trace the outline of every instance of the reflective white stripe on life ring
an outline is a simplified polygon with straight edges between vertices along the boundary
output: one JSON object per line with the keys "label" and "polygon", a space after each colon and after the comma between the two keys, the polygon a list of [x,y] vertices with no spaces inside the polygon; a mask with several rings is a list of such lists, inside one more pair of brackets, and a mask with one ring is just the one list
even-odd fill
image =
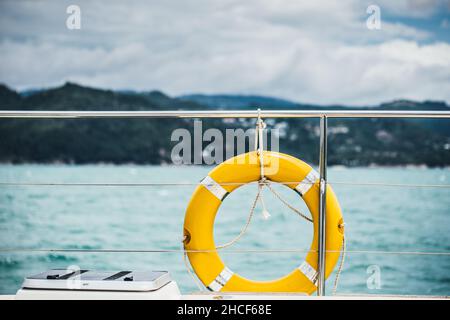
{"label": "reflective white stripe on life ring", "polygon": [[304,261],[298,268],[315,286],[316,284],[318,273],[308,262]]}
{"label": "reflective white stripe on life ring", "polygon": [[220,200],[224,198],[227,193],[227,191],[219,184],[209,176],[207,176],[201,181],[201,185],[202,185],[206,188],[215,196]]}
{"label": "reflective white stripe on life ring", "polygon": [[208,285],[208,289],[209,289],[216,292],[220,291],[231,278],[233,276],[234,272],[232,272],[229,268],[225,267],[217,277]]}
{"label": "reflective white stripe on life ring", "polygon": [[318,173],[313,169],[307,174],[307,175],[295,188],[302,196],[306,194],[313,185],[320,177]]}

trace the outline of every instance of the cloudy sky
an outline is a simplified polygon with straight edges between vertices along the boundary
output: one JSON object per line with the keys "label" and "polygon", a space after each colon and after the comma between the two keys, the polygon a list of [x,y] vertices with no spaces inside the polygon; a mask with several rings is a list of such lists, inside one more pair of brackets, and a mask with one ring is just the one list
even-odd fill
{"label": "cloudy sky", "polygon": [[[96,87],[116,89],[150,90],[159,89],[171,95],[191,93],[232,93],[269,95],[298,101],[323,104],[334,103],[357,105],[375,104],[399,98],[444,100],[450,103],[450,0],[342,0],[338,1],[284,0],[224,0],[104,1],[58,0],[0,1],[0,81],[17,90],[56,86],[68,81]],[[81,30],[71,30],[66,27],[67,7],[73,3],[81,8]],[[369,5],[378,5],[381,11],[381,30],[370,30],[365,22],[370,15],[366,12]]]}

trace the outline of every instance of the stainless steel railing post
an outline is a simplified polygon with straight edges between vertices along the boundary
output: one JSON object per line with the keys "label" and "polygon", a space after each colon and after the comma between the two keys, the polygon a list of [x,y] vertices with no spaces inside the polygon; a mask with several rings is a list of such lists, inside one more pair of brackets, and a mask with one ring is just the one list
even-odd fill
{"label": "stainless steel railing post", "polygon": [[325,286],[326,242],[326,197],[327,175],[327,116],[323,115],[320,119],[320,153],[319,166],[320,174],[319,197],[319,206],[318,237],[318,289],[317,293],[320,297],[325,295]]}

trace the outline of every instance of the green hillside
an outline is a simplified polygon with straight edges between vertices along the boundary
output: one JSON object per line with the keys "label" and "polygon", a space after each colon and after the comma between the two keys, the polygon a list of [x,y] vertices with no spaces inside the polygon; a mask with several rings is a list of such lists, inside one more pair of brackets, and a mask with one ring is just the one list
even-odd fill
{"label": "green hillside", "polygon": [[[150,164],[171,163],[171,150],[175,143],[170,141],[172,131],[178,128],[186,128],[192,132],[193,120],[184,119],[0,119],[0,162],[22,163],[27,162],[47,163],[52,162],[77,163],[129,163]],[[329,149],[329,163],[353,166],[376,164],[385,165],[425,164],[431,166],[450,166],[450,122],[446,120],[409,120],[379,119],[343,120],[331,119],[330,124]],[[170,97],[159,91],[139,93],[95,89],[67,83],[61,87],[37,91],[27,94],[20,94],[0,84],[0,109],[7,110],[172,110],[183,109],[187,110],[214,109],[214,96],[202,97],[203,101],[187,96],[176,98]],[[318,119],[300,119],[268,120],[269,126],[281,129],[280,151],[298,156],[307,161],[317,165],[318,153]],[[444,102],[428,102],[398,101],[377,106],[377,108],[396,110],[450,110]],[[266,109],[272,108],[333,109],[346,108],[342,106],[323,106],[301,105],[277,99],[264,103],[264,97],[252,96]],[[227,128],[248,128],[254,126],[254,120],[238,121],[224,121],[220,119],[203,120],[203,129],[214,127],[223,131]],[[222,109],[231,108],[238,103],[240,109],[255,109],[253,98],[236,96],[227,104],[227,97],[221,95],[220,105]]]}

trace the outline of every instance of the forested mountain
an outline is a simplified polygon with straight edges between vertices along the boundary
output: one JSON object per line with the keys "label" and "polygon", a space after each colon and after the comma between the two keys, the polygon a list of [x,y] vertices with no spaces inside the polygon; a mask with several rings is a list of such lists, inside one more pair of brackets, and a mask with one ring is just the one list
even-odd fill
{"label": "forested mountain", "polygon": [[[171,142],[171,133],[178,128],[193,130],[193,119],[0,119],[0,161],[16,163],[31,162],[47,163],[52,162],[77,163],[129,163],[150,164],[171,163],[171,151],[176,142]],[[346,120],[330,119],[329,124],[329,163],[353,166],[376,164],[385,165],[425,164],[431,166],[450,166],[450,120],[350,119]],[[255,109],[259,107],[266,109],[350,109],[344,106],[318,106],[296,103],[280,99],[259,96],[219,95],[191,95],[179,97],[170,97],[159,91],[143,92],[115,91],[90,88],[71,83],[67,83],[60,87],[19,93],[0,84],[0,109],[7,110],[146,110]],[[318,119],[267,119],[270,128],[280,128],[280,151],[294,155],[314,164],[318,162]],[[445,103],[432,101],[420,102],[402,100],[359,109],[420,110],[450,110]],[[209,119],[203,121],[203,129],[216,128],[223,131],[227,128],[249,128],[254,126],[254,120],[235,120]]]}

